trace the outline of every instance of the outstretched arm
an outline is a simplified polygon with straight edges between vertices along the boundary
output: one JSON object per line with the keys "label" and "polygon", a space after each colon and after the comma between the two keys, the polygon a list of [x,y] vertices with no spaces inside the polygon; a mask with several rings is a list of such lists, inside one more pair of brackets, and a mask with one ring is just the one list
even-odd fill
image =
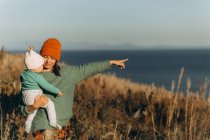
{"label": "outstretched arm", "polygon": [[81,65],[76,67],[75,67],[74,71],[75,70],[78,76],[76,81],[77,81],[77,82],[94,75],[98,73],[102,72],[111,68],[111,65],[116,65],[120,67],[121,69],[125,68],[125,64],[124,63],[129,59],[125,59],[121,60],[112,60],[104,61],[94,62],[86,64]]}

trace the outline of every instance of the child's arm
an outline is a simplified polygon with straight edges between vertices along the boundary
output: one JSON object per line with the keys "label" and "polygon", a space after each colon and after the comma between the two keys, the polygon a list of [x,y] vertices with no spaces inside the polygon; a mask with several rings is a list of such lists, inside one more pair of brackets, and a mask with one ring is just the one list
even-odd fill
{"label": "child's arm", "polygon": [[39,76],[36,77],[36,81],[41,88],[47,91],[52,93],[57,94],[60,96],[60,94],[62,94],[60,90],[51,84],[48,83],[44,78],[45,77],[41,77],[43,76],[36,74]]}

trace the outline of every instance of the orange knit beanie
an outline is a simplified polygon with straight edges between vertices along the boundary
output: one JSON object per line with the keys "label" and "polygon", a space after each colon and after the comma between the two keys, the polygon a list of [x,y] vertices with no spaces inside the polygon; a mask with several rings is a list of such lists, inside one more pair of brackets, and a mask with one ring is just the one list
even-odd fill
{"label": "orange knit beanie", "polygon": [[61,50],[61,44],[58,39],[54,38],[50,38],[46,40],[43,45],[40,51],[40,54],[43,56],[50,56],[54,58],[58,61],[60,60]]}

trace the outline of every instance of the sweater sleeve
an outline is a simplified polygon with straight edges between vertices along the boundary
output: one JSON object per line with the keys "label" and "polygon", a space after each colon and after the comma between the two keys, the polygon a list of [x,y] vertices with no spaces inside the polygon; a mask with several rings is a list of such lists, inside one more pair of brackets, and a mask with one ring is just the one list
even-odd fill
{"label": "sweater sleeve", "polygon": [[75,74],[77,74],[77,78],[76,81],[78,82],[89,77],[104,71],[107,70],[111,69],[111,66],[108,60],[105,61],[93,62],[85,64],[79,65],[80,66],[75,66]]}
{"label": "sweater sleeve", "polygon": [[58,94],[59,93],[59,89],[54,86],[53,85],[48,83],[45,79],[43,79],[45,78],[40,75],[38,75],[35,79],[38,85],[43,89],[49,92],[54,94]]}
{"label": "sweater sleeve", "polygon": [[28,112],[26,109],[27,106],[23,105],[24,104],[19,104],[19,109],[22,115],[26,116],[33,113],[34,112]]}

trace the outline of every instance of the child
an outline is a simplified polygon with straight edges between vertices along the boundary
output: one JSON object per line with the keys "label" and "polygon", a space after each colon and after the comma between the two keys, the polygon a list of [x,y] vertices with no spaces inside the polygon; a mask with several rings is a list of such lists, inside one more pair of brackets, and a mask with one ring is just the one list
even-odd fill
{"label": "child", "polygon": [[[50,84],[40,75],[38,73],[42,72],[43,68],[44,60],[41,55],[37,54],[31,47],[29,50],[29,52],[26,52],[25,59],[25,64],[27,69],[24,70],[20,77],[22,94],[23,102],[27,105],[32,105],[34,102],[35,97],[38,95],[43,95],[42,89],[57,95],[60,96],[62,95],[62,92],[57,88]],[[49,120],[49,124],[53,127],[57,128],[57,129],[61,130],[63,128],[58,124],[57,124],[55,108],[54,109],[54,104],[48,97],[48,103],[44,106],[43,106],[47,111],[48,116]],[[36,114],[37,110],[30,114],[29,114],[26,120],[25,125],[25,130],[28,134],[30,132],[33,119]]]}

